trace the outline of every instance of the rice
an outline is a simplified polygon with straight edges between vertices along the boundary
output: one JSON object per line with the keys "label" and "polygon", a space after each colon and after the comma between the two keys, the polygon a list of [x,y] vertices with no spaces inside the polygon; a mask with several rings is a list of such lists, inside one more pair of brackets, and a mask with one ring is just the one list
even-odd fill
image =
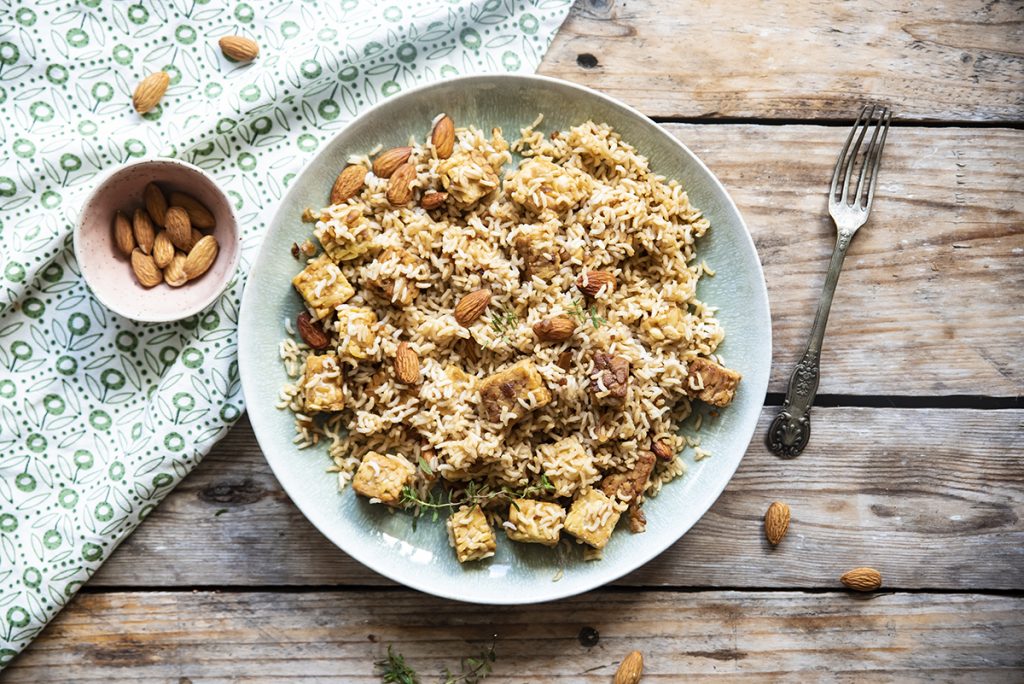
{"label": "rice", "polygon": [[[396,209],[386,198],[388,180],[368,172],[363,190],[349,200],[320,210],[314,232],[338,268],[309,285],[318,299],[330,294],[333,286],[347,280],[356,292],[322,322],[341,371],[306,378],[306,359],[314,351],[294,334],[289,320],[279,352],[291,382],[282,389],[277,407],[296,413],[296,443],[303,448],[325,443],[339,487],[345,487],[368,452],[400,454],[419,467],[409,486],[408,504],[416,507],[443,479],[452,502],[481,505],[488,520],[513,533],[517,526],[507,521],[510,496],[494,495],[504,490],[548,501],[570,500],[598,486],[602,475],[630,471],[655,438],[680,448],[679,426],[691,413],[691,396],[705,386],[703,377],[687,374],[687,361],[713,356],[724,335],[713,308],[696,299],[697,281],[715,272],[696,256],[696,242],[710,226],[679,184],[652,173],[645,158],[606,125],[589,121],[545,138],[537,120],[511,146],[497,128],[488,135],[473,127],[458,129],[455,150],[448,159],[438,159],[433,145],[412,141],[413,197],[432,190],[448,192],[447,203],[429,213],[414,202]],[[543,383],[501,408],[498,423],[481,419],[481,382],[527,357]],[[610,381],[595,368],[595,351],[629,361],[628,387],[619,406],[602,405],[614,396]],[[305,391],[324,382],[343,382],[344,410],[306,415]],[[399,343],[405,341],[418,355],[422,381],[413,387],[399,384],[391,368]],[[491,291],[490,304],[480,319],[463,328],[452,313],[462,296],[479,288]],[[679,457],[658,461],[634,503],[686,472]],[[541,343],[532,326],[558,314],[577,321],[570,340]],[[463,506],[447,523],[461,553],[490,555],[490,539],[451,531],[471,509]],[[575,282],[586,288],[597,269],[613,273],[615,282],[586,299]],[[569,439],[584,456],[559,454],[556,447]],[[371,164],[367,155],[351,155],[352,163]],[[524,158],[518,166],[511,165],[513,152]]]}

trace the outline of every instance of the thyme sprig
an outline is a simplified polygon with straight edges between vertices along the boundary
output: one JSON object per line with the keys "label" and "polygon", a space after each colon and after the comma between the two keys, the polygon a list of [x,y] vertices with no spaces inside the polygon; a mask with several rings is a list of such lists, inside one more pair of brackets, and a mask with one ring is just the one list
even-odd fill
{"label": "thyme sprig", "polygon": [[478,505],[482,507],[493,501],[504,498],[511,501],[517,498],[527,498],[549,494],[556,489],[546,474],[542,474],[538,485],[529,485],[520,490],[504,486],[495,489],[487,484],[480,486],[471,480],[464,489],[447,493],[447,500],[443,495],[432,489],[422,496],[409,486],[403,488],[400,495],[400,502],[403,507],[411,511],[415,519],[429,511],[433,521],[437,520],[441,510],[452,510],[464,505]]}
{"label": "thyme sprig", "polygon": [[570,316],[571,315],[582,323],[586,323],[588,321],[593,325],[594,329],[598,329],[608,321],[605,318],[599,315],[597,309],[596,305],[591,305],[588,309],[582,299],[575,299],[569,309]]}
{"label": "thyme sprig", "polygon": [[[495,636],[488,647],[477,655],[460,659],[459,671],[455,673],[446,667],[441,675],[440,684],[477,684],[491,674],[496,657],[495,646],[497,637]],[[394,650],[393,645],[388,645],[387,658],[374,662],[383,684],[420,684],[419,675],[406,663],[402,654]]]}
{"label": "thyme sprig", "polygon": [[503,342],[508,343],[508,336],[518,325],[519,319],[516,311],[507,305],[504,305],[499,311],[491,316],[491,327]]}

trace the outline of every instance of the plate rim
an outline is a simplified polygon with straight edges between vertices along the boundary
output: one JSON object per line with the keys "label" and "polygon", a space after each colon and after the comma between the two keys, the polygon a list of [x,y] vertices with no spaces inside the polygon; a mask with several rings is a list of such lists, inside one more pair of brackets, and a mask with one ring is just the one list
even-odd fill
{"label": "plate rim", "polygon": [[[397,570],[403,565],[373,562],[379,555],[360,547],[347,548],[335,534],[321,526],[307,509],[308,505],[293,496],[279,470],[264,444],[270,438],[261,436],[267,428],[250,422],[261,452],[288,498],[316,530],[344,553],[375,573],[408,588],[445,599],[480,605],[527,605],[568,598],[605,586],[642,567],[677,543],[706,515],[732,480],[756,433],[761,409],[748,418],[746,427],[750,433],[743,450],[719,485],[708,487],[713,493],[704,509],[691,525],[677,535],[666,535],[632,557],[631,562],[611,567],[607,572],[577,585],[548,582],[548,591],[481,596],[459,594],[460,583],[440,586],[420,580],[417,572]],[[399,99],[416,96],[423,91],[457,82],[471,84],[475,82],[492,84],[496,81],[552,84],[603,100],[656,128],[702,169],[738,219],[746,245],[755,257],[757,297],[763,301],[768,323],[764,346],[769,370],[764,379],[764,387],[751,388],[760,396],[767,392],[773,351],[770,302],[761,259],[746,222],[728,190],[700,157],[683,142],[645,114],[618,99],[582,84],[537,74],[473,74],[424,83],[378,102],[355,117],[321,146],[320,150],[306,162],[296,176],[296,181],[282,198],[263,236],[259,250],[245,279],[238,321],[239,333],[244,329],[255,308],[253,289],[249,287],[249,278],[269,253],[268,234],[279,223],[292,195],[299,192],[299,180],[311,163],[352,127],[376,115],[377,111]],[[247,414],[255,380],[246,380],[252,370],[246,360],[254,357],[248,339],[239,334],[238,367]]]}

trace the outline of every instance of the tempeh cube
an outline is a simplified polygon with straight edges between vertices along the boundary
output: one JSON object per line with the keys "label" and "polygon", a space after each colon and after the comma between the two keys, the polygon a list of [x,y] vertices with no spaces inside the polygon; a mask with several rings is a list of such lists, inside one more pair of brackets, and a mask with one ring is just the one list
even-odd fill
{"label": "tempeh cube", "polygon": [[367,252],[372,247],[372,236],[369,229],[370,224],[359,209],[353,209],[342,219],[334,219],[319,222],[314,232],[323,247],[324,251],[335,261],[345,261],[355,259]]}
{"label": "tempeh cube", "polygon": [[337,307],[335,327],[339,341],[338,352],[357,361],[367,358],[377,339],[377,328],[378,320],[374,311],[367,307],[347,305]]}
{"label": "tempeh cube", "polygon": [[564,530],[584,543],[596,549],[601,549],[606,545],[625,506],[608,497],[599,490],[591,489],[573,501],[565,522]]}
{"label": "tempeh cube", "polygon": [[343,373],[337,357],[332,354],[318,355],[312,354],[306,357],[305,371],[302,384],[306,412],[331,412],[344,410],[344,396]]}
{"label": "tempeh cube", "polygon": [[402,490],[412,482],[416,468],[401,454],[383,454],[371,451],[363,457],[352,481],[353,489],[359,494],[394,507],[400,503]]}
{"label": "tempeh cube", "polygon": [[[525,359],[508,368],[493,374],[480,382],[481,410],[485,419],[492,422],[513,422],[520,419],[533,409],[542,407],[550,403],[552,395],[545,385],[541,376],[531,361]],[[521,401],[527,402],[525,407]]]}
{"label": "tempeh cube", "polygon": [[344,303],[355,294],[354,289],[342,274],[338,267],[327,254],[323,254],[309,262],[305,269],[293,278],[293,284],[305,301],[308,309],[315,318],[321,319],[330,315],[336,307]]}
{"label": "tempeh cube", "polygon": [[529,499],[514,499],[511,504],[505,529],[507,536],[514,541],[528,543],[537,543],[549,546],[558,545],[561,530],[564,524],[566,512],[559,504]]}
{"label": "tempeh cube", "polygon": [[729,369],[707,358],[699,357],[688,362],[688,389],[690,394],[700,400],[719,407],[727,406],[733,400],[736,389],[742,377],[739,372]]}
{"label": "tempeh cube", "polygon": [[455,550],[460,563],[475,560],[481,560],[494,555],[496,548],[496,537],[481,508],[477,506],[462,506],[446,520],[450,544]]}

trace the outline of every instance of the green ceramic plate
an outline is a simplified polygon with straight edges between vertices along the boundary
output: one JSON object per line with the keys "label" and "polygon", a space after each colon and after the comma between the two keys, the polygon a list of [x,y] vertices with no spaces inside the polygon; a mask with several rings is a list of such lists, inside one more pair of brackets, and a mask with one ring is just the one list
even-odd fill
{"label": "green ceramic plate", "polygon": [[[240,371],[250,419],[262,449],[284,489],[309,520],[332,542],[371,569],[415,589],[452,599],[491,604],[518,604],[556,599],[595,588],[638,568],[679,539],[715,501],[734,473],[753,435],[767,387],[771,354],[771,325],[765,282],[753,242],[735,205],[719,181],[689,149],[637,111],[585,87],[543,77],[497,75],[460,78],[422,87],[390,98],[353,121],[297,176],[269,229],[249,278],[242,305],[239,336]],[[403,144],[411,133],[422,138],[435,114],[449,112],[459,125],[501,126],[510,139],[543,112],[543,131],[564,128],[590,119],[610,124],[651,161],[654,171],[680,180],[695,205],[703,209],[713,227],[700,243],[698,252],[718,274],[700,281],[699,296],[717,307],[728,338],[719,350],[730,365],[743,372],[744,379],[732,405],[701,428],[702,445],[714,455],[695,464],[688,449],[688,473],[645,504],[649,524],[645,533],[636,536],[621,528],[612,538],[600,562],[583,562],[578,548],[562,560],[549,548],[511,543],[502,534],[495,558],[460,566],[449,548],[443,521],[422,520],[414,531],[410,515],[396,514],[357,498],[349,488],[339,494],[334,476],[324,471],[329,462],[323,448],[300,450],[293,445],[292,415],[274,408],[280,386],[288,380],[277,358],[283,321],[301,310],[300,299],[289,283],[301,266],[290,254],[291,245],[308,237],[312,227],[299,221],[304,207],[321,207],[347,154]]]}

